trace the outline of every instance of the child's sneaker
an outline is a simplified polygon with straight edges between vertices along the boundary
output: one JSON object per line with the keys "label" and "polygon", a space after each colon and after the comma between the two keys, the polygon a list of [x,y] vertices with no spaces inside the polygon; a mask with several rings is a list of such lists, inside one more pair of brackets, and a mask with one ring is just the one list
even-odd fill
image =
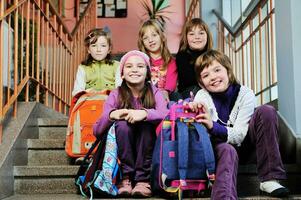
{"label": "child's sneaker", "polygon": [[147,182],[138,182],[135,186],[133,190],[132,191],[132,195],[138,197],[150,197],[152,196],[151,187],[149,183]]}
{"label": "child's sneaker", "polygon": [[125,196],[130,196],[132,192],[132,186],[130,180],[127,178],[124,179],[119,183],[117,187],[118,189],[118,195]]}
{"label": "child's sneaker", "polygon": [[268,180],[270,181],[261,182],[260,185],[260,190],[262,194],[264,194],[275,197],[285,197],[289,195],[289,190],[280,184],[275,180]]}

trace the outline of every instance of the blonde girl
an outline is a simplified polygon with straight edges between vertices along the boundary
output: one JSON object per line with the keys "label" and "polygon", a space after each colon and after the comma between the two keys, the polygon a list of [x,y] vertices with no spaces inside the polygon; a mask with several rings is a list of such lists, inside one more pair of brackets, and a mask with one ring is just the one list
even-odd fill
{"label": "blonde girl", "polygon": [[151,67],[152,83],[161,90],[161,91],[168,102],[170,97],[175,90],[177,85],[177,79],[178,75],[175,60],[168,49],[167,44],[166,38],[162,27],[160,23],[158,23],[154,18],[143,23],[139,31],[138,42],[138,46],[140,50],[150,56],[151,60]]}

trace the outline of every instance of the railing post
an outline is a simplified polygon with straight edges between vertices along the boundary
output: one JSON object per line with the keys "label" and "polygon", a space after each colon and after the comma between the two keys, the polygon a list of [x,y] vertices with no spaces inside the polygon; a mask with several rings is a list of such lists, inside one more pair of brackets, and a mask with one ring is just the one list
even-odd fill
{"label": "railing post", "polygon": [[[0,99],[0,145],[2,142],[2,132],[3,126],[2,128],[3,114],[3,80],[3,64],[2,66],[3,60],[3,49],[4,48],[0,48],[0,92],[1,96]],[[3,22],[1,19],[0,24],[0,46],[2,47],[3,41]],[[1,1],[0,4],[0,17],[4,15],[4,1]]]}
{"label": "railing post", "polygon": [[[14,19],[14,24],[15,28],[14,35],[14,97],[17,98],[17,96],[18,90],[17,92],[18,86],[17,88],[18,84],[18,31],[18,7],[15,12]],[[17,101],[14,102],[13,116],[16,117],[17,115]],[[15,0],[15,4],[17,4],[17,0]]]}

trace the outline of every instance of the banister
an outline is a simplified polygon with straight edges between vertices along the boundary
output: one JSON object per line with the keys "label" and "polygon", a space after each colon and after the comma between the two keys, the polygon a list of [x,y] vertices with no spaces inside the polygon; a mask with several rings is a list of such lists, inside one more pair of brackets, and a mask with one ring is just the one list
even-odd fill
{"label": "banister", "polygon": [[247,15],[246,19],[238,25],[233,27],[227,22],[217,10],[213,9],[212,12],[222,23],[223,25],[229,32],[233,36],[237,36],[243,28],[247,25],[249,20],[253,17],[257,10],[259,6],[260,6],[266,3],[269,0],[257,0],[253,2],[253,5],[255,6],[250,7],[250,9],[245,12],[244,15]]}
{"label": "banister", "polygon": [[273,22],[275,13],[275,9],[273,4],[273,0],[255,0],[251,2],[243,13],[246,15],[244,21],[238,21],[234,27],[230,26],[226,21],[216,10],[212,10],[212,12],[218,19],[218,24],[217,28],[218,36],[218,49],[224,52],[229,58],[233,66],[234,74],[241,83],[251,88],[254,92],[259,104],[265,104],[277,98],[277,94],[273,93],[273,89],[277,87],[277,79],[276,75],[277,67],[275,61],[274,23]]}
{"label": "banister", "polygon": [[[17,102],[20,96],[26,101],[33,100],[43,103],[64,114],[67,114],[69,105],[71,100],[71,92],[77,67],[84,55],[83,50],[85,49],[82,40],[83,36],[90,29],[96,26],[96,0],[90,0],[89,3],[77,24],[73,36],[68,30],[64,22],[50,0],[24,0],[14,1],[14,4],[4,7],[4,1],[0,0],[0,46],[3,45],[8,48],[4,50],[0,48],[0,63],[2,63],[0,70],[0,91],[1,95],[0,102],[0,144],[2,141],[2,120],[11,108],[15,114],[17,110]],[[8,81],[3,82],[3,73]],[[10,56],[4,56],[7,51]],[[87,24],[82,24],[86,22],[90,20]],[[10,69],[14,70],[12,74]],[[40,96],[41,91],[43,96]]]}
{"label": "banister", "polygon": [[230,34],[231,32],[231,35],[235,35],[234,33],[236,32],[234,31],[232,26],[218,13],[218,10],[217,12],[214,8],[212,11],[213,15],[214,13],[216,17],[222,22],[223,26],[227,29]]}
{"label": "banister", "polygon": [[81,24],[84,18],[83,16],[87,15],[86,14],[86,13],[92,5],[93,1],[89,1],[89,2],[81,17],[80,18],[80,19],[73,30],[71,34],[73,36],[76,34],[79,28],[79,27]]}

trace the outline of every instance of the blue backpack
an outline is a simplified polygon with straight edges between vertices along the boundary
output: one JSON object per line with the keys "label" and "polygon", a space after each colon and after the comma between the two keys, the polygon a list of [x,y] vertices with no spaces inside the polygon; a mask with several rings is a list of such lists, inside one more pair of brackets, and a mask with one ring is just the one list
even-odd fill
{"label": "blue backpack", "polygon": [[190,112],[187,106],[176,104],[171,105],[169,114],[163,121],[161,125],[154,149],[152,163],[152,176],[151,180],[152,184],[152,189],[155,191],[162,191],[162,189],[167,192],[178,193],[180,200],[182,197],[182,190],[195,190],[199,192],[205,190],[215,178],[215,160],[211,142],[208,135],[207,130],[203,125],[194,121],[195,113]]}

